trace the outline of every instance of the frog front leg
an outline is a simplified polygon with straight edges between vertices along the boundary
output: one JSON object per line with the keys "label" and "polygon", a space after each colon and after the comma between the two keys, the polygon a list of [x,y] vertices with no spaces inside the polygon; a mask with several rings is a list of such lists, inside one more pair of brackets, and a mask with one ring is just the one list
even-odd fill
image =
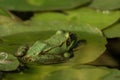
{"label": "frog front leg", "polygon": [[27,52],[29,48],[28,45],[22,45],[24,46],[20,46],[17,51],[14,55],[17,57],[24,57],[22,56],[26,55]]}

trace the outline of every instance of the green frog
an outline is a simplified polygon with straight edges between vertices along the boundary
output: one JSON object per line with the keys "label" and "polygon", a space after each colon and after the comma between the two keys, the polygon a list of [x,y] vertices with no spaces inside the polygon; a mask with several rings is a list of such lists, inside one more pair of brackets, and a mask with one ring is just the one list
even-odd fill
{"label": "green frog", "polygon": [[34,62],[40,64],[49,64],[60,63],[65,62],[70,58],[73,56],[73,52],[72,51],[74,47],[77,42],[77,40],[74,34],[71,33],[66,31],[60,30],[58,31],[51,37],[44,41],[39,41],[39,40],[34,43],[31,47],[29,47],[25,45],[26,46],[21,46],[18,50],[15,55],[18,57],[20,57],[20,59],[24,62]]}

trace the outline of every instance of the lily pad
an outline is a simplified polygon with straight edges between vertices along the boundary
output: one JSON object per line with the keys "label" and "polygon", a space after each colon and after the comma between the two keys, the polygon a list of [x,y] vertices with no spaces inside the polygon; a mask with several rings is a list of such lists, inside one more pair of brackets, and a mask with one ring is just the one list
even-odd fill
{"label": "lily pad", "polygon": [[28,79],[33,80],[43,80],[44,77],[48,74],[53,71],[64,69],[68,68],[69,66],[64,65],[66,66],[62,65],[30,65],[30,67],[29,68],[24,70],[24,71],[16,73],[11,73],[13,74],[10,73],[6,74],[3,79],[4,80],[4,79],[7,80],[11,79],[14,80],[30,80]]}
{"label": "lily pad", "polygon": [[100,66],[108,66],[113,68],[113,67],[117,68],[115,67],[119,67],[119,62],[116,62],[118,61],[114,59],[113,56],[112,57],[108,51],[104,51],[106,52],[103,54],[98,58],[94,61],[90,63],[88,63],[89,65]]}
{"label": "lily pad", "polygon": [[[15,74],[15,73],[12,74],[8,73],[5,77],[4,79],[7,80],[11,79],[14,80],[25,80],[29,79],[40,80],[109,80],[109,78],[113,78],[111,79],[115,80],[113,79],[118,80],[120,79],[119,77],[120,75],[120,71],[116,69],[110,69],[103,67],[98,67],[85,65],[81,65],[73,67],[63,66],[57,65],[59,66],[55,65],[53,66],[41,66],[37,67],[37,66],[32,68],[29,71],[27,70],[23,72]],[[117,75],[116,73],[117,71]],[[30,76],[31,75],[33,76]]]}
{"label": "lily pad", "polygon": [[17,58],[10,54],[3,52],[1,52],[0,55],[0,71],[11,71],[16,70],[19,65],[19,60],[18,62]]}
{"label": "lily pad", "polygon": [[[68,17],[63,14],[59,13],[46,13],[42,14],[37,14],[29,21],[25,22],[25,24],[17,23],[14,24],[9,26],[4,25],[0,26],[0,35],[3,42],[1,45],[0,50],[3,51],[14,53],[20,45],[27,44],[33,44],[36,40],[40,40],[42,41],[53,35],[57,30],[62,30],[69,31],[73,33],[77,36],[79,40],[86,40],[85,45],[81,45],[80,46],[75,52],[75,54],[76,56],[72,59],[70,64],[80,64],[87,63],[93,61],[99,57],[105,50],[106,40],[104,36],[103,36],[101,31],[95,27],[89,26],[91,25],[79,24],[74,22],[66,18]],[[82,48],[80,47],[82,46],[83,46]]]}
{"label": "lily pad", "polygon": [[74,22],[76,22],[80,24],[88,24],[94,27],[96,27],[100,29],[103,29],[111,25],[117,21],[118,21],[118,20],[120,17],[120,12],[118,11],[113,11],[115,12],[111,11],[105,11],[95,10],[88,8],[79,8],[81,9],[76,9],[67,11],[69,18],[70,19]]}
{"label": "lily pad", "polygon": [[[105,48],[106,40],[103,36],[100,30],[95,27],[89,25],[85,25],[84,23],[84,25],[80,23],[79,24],[72,20],[67,17],[66,17],[63,15],[64,22],[62,19],[61,21],[61,17],[58,17],[56,16],[60,14],[51,13],[47,13],[45,14],[36,14],[35,17],[33,17],[32,21],[36,23],[36,25],[44,26],[45,27],[41,29],[44,30],[48,30],[46,29],[51,30],[51,29],[54,30],[58,30],[60,29],[67,30],[76,34],[78,38],[78,39],[85,40],[86,40],[86,44],[84,45],[83,43],[82,47],[83,46],[82,48],[80,44],[80,46],[76,52],[75,50],[75,55],[76,55],[73,59],[72,58],[70,62],[74,64],[75,63],[86,63],[92,61],[96,59],[104,52]],[[53,17],[57,18],[59,19],[54,19]],[[48,16],[48,20],[47,18]],[[48,26],[49,24],[49,28]],[[86,57],[83,57],[84,56]]]}
{"label": "lily pad", "polygon": [[1,0],[0,3],[0,7],[5,8],[11,10],[27,11],[31,11],[46,10],[57,10],[68,9],[75,8],[75,7],[83,5],[91,1],[92,0],[56,0],[58,1],[54,0],[9,0],[11,1],[7,0]]}
{"label": "lily pad", "polygon": [[110,73],[104,77],[103,76],[103,80],[119,80],[120,78],[120,71],[118,70],[111,70],[111,73]]}
{"label": "lily pad", "polygon": [[104,29],[103,32],[107,38],[119,38],[120,36],[120,30],[119,32],[120,28],[120,23],[116,23],[118,24],[113,25],[108,28]]}
{"label": "lily pad", "polygon": [[93,0],[92,5],[91,3],[90,7],[104,10],[113,10],[120,9],[120,5],[118,4],[120,4],[120,0]]}

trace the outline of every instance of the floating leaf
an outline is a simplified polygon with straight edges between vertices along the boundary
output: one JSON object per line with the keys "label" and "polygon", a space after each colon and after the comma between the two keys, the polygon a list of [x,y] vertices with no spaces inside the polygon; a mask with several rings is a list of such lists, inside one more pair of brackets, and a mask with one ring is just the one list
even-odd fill
{"label": "floating leaf", "polygon": [[[120,71],[116,69],[110,69],[103,67],[97,67],[85,65],[81,65],[73,67],[63,66],[57,65],[59,66],[53,65],[55,66],[37,66],[28,71],[27,69],[26,71],[19,73],[14,74],[16,73],[10,74],[9,72],[5,77],[5,78],[3,79],[8,80],[11,78],[13,80],[26,80],[30,79],[39,80],[111,80],[110,78],[117,80],[119,80],[120,78],[119,79],[120,73]],[[117,75],[116,73],[117,71]]]}
{"label": "floating leaf", "polygon": [[48,74],[53,71],[64,69],[68,68],[69,67],[71,66],[68,66],[64,65],[66,66],[62,65],[30,65],[29,69],[25,69],[24,71],[17,73],[11,73],[13,74],[10,73],[6,74],[6,76],[2,79],[9,80],[11,78],[13,80],[30,80],[28,79],[33,80],[43,80],[44,77]]}
{"label": "floating leaf", "polygon": [[94,61],[90,63],[88,63],[89,65],[102,66],[116,67],[119,67],[119,63],[113,58],[113,55],[112,57],[108,51],[106,51],[106,52],[99,57],[99,58]]}
{"label": "floating leaf", "polygon": [[0,0],[0,7],[5,8],[11,10],[27,11],[31,11],[46,10],[58,10],[67,9],[74,8],[81,5],[85,4],[91,1],[92,0],[56,0],[58,1],[54,0],[9,0],[11,1],[7,0]]}
{"label": "floating leaf", "polygon": [[[81,40],[85,40],[86,42],[83,48],[80,47],[75,53],[76,56],[73,60],[72,58],[71,64],[75,64],[73,63],[80,64],[87,63],[93,61],[99,57],[105,50],[106,48],[105,49],[106,40],[103,36],[101,31],[95,27],[93,27],[89,25],[85,25],[76,23],[67,19],[67,16],[64,15],[59,13],[45,13],[43,14],[37,14],[33,17],[31,21],[26,22],[26,24],[16,23],[12,25],[8,26],[2,25],[0,28],[0,35],[3,41],[3,43],[1,45],[0,50],[3,51],[3,50],[9,52],[15,53],[16,50],[20,45],[25,44],[31,44],[35,42],[36,40],[40,40],[42,41],[46,39],[52,35],[58,30],[62,30],[69,31],[73,33]],[[9,50],[12,48],[14,50]],[[60,15],[62,16],[59,16]]]}
{"label": "floating leaf", "polygon": [[111,73],[110,73],[104,77],[103,78],[102,80],[120,80],[120,71],[116,70],[111,70]]}
{"label": "floating leaf", "polygon": [[92,5],[91,3],[90,7],[104,10],[109,10],[120,9],[120,0],[110,0],[112,1],[108,0],[93,0]]}
{"label": "floating leaf", "polygon": [[103,32],[107,38],[115,38],[120,37],[120,23],[113,25],[108,28],[104,29]]}
{"label": "floating leaf", "polygon": [[118,11],[113,11],[115,12],[109,11],[105,11],[95,10],[88,8],[81,8],[83,9],[79,9],[67,11],[70,21],[71,20],[74,22],[76,22],[80,24],[88,24],[92,26],[96,27],[100,29],[103,29],[109,26],[117,21],[118,21],[118,20],[120,17],[120,12]]}
{"label": "floating leaf", "polygon": [[0,71],[9,71],[16,70],[19,65],[19,60],[18,62],[17,58],[10,54],[4,53],[6,52],[1,52],[0,55]]}

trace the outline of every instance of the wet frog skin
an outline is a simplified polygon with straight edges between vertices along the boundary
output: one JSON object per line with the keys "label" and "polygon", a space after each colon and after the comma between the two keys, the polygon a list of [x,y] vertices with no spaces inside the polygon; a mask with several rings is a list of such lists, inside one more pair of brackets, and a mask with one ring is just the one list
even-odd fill
{"label": "wet frog skin", "polygon": [[76,39],[75,39],[73,34],[72,33],[61,30],[58,31],[52,36],[46,40],[44,41],[39,41],[39,40],[34,43],[31,47],[25,46],[21,46],[18,50],[15,55],[18,57],[21,57],[21,60],[24,62],[35,62],[41,64],[48,64],[59,63],[67,61],[73,54],[72,51],[72,49],[76,42]]}

